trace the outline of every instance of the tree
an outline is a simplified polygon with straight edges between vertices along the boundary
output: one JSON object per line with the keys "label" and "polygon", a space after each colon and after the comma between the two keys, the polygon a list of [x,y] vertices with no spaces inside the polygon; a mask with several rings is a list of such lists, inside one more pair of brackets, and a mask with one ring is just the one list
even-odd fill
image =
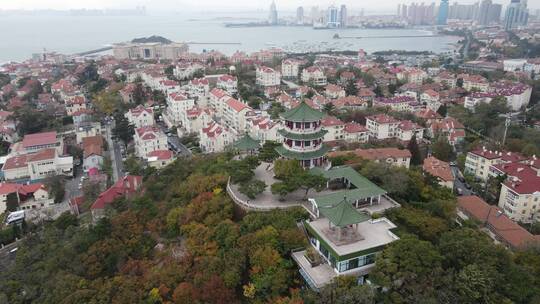
{"label": "tree", "polygon": [[[392,243],[377,257],[375,270],[371,274],[371,278],[376,284],[388,289],[390,295],[394,294],[406,303],[415,303],[410,300],[422,297],[433,298],[436,291],[434,290],[437,279],[442,271],[441,265],[442,257],[432,244],[426,241],[422,241],[410,236],[406,236]],[[432,300],[431,303],[437,302]]]}
{"label": "tree", "polygon": [[446,137],[442,136],[439,136],[432,145],[432,152],[433,156],[440,160],[447,162],[453,159],[454,154],[453,152],[453,148],[448,141]]}
{"label": "tree", "polygon": [[276,151],[276,147],[282,145],[278,143],[273,141],[265,141],[262,147],[259,152],[258,156],[261,161],[270,163],[277,159],[279,156],[278,152]]}
{"label": "tree", "polygon": [[135,86],[133,93],[133,99],[134,103],[138,105],[143,104],[146,100],[146,93],[144,89],[143,84],[139,82],[140,83],[136,83]]}
{"label": "tree", "polygon": [[117,137],[121,139],[124,143],[129,143],[133,138],[133,136],[135,132],[134,127],[122,113],[119,113],[114,116],[115,120],[115,126],[113,130],[113,134]]}
{"label": "tree", "polygon": [[310,172],[301,167],[299,162],[296,160],[277,160],[274,164],[274,172],[277,178],[283,182],[274,184],[271,189],[273,194],[278,194],[283,197],[283,196],[300,188],[305,190],[305,197],[306,199],[310,189],[315,189],[320,192],[324,187],[326,185],[327,179],[320,175],[311,174]]}
{"label": "tree", "polygon": [[53,196],[55,203],[59,203],[63,202],[65,195],[65,179],[63,176],[59,175],[55,175],[47,178],[44,182],[49,192]]}
{"label": "tree", "polygon": [[11,192],[13,193],[9,193],[6,198],[6,209],[11,212],[16,211],[18,210],[19,204],[19,197],[17,192]]}
{"label": "tree", "polygon": [[111,115],[117,111],[121,110],[123,103],[117,91],[102,91],[102,92],[95,94],[93,98],[93,101],[98,111],[106,115]]}
{"label": "tree", "polygon": [[354,81],[353,80],[349,80],[347,84],[345,90],[347,95],[350,96],[356,96],[358,93],[358,89]]}
{"label": "tree", "polygon": [[446,117],[447,115],[448,109],[446,104],[442,104],[437,111],[437,113],[443,117]]}
{"label": "tree", "polygon": [[327,102],[323,107],[323,112],[327,114],[328,115],[334,115],[335,111],[335,105],[331,102]]}
{"label": "tree", "polygon": [[252,180],[247,182],[240,185],[239,190],[241,193],[245,194],[248,198],[253,199],[254,199],[260,194],[264,191],[267,185],[262,181],[258,180]]}
{"label": "tree", "polygon": [[422,159],[422,155],[418,146],[417,140],[416,139],[416,135],[413,135],[407,146],[407,148],[411,153],[411,164],[416,165],[421,165],[423,160]]}

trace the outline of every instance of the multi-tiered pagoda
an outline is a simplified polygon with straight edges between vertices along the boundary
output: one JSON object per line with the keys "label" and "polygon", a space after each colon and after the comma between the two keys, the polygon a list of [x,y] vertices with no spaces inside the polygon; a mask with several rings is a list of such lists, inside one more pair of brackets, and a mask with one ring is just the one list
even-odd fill
{"label": "multi-tiered pagoda", "polygon": [[281,116],[284,128],[278,131],[283,137],[283,145],[275,149],[283,158],[299,160],[304,168],[323,167],[327,165],[326,153],[329,151],[329,148],[323,144],[323,138],[327,131],[322,128],[321,121],[323,117],[323,113],[310,107],[309,105],[302,101],[297,107],[282,114]]}

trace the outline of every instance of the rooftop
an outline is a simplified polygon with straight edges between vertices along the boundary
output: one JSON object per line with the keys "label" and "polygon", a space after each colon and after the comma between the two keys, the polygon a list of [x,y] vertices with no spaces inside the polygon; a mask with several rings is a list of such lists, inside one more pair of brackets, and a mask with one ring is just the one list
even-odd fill
{"label": "rooftop", "polygon": [[323,113],[309,106],[306,102],[302,101],[298,106],[282,114],[281,116],[284,120],[298,122],[311,122],[318,121],[322,119],[324,115]]}
{"label": "rooftop", "polygon": [[398,239],[390,230],[396,228],[394,224],[385,218],[374,220],[367,220],[357,224],[356,227],[352,227],[348,229],[349,238],[349,242],[335,242],[335,232],[329,226],[329,218],[320,218],[310,222],[306,222],[306,228],[317,235],[321,241],[329,245],[328,247],[334,252],[336,257],[340,257],[344,259],[345,256],[358,253],[367,250],[384,246]]}

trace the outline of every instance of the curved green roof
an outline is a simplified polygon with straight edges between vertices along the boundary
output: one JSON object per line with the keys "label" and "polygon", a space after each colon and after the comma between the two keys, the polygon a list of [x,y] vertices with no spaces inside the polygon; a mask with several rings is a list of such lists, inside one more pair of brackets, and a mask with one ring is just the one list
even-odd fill
{"label": "curved green roof", "polygon": [[330,149],[330,148],[324,145],[322,145],[320,149],[315,151],[309,152],[297,152],[288,150],[282,146],[278,146],[275,150],[283,157],[287,158],[288,159],[305,160],[309,160],[319,158],[325,156],[326,154]]}
{"label": "curved green roof", "polygon": [[322,129],[314,133],[294,133],[290,132],[285,129],[281,129],[277,131],[279,132],[279,134],[283,136],[285,138],[295,140],[310,140],[321,139],[325,136],[324,135],[329,131]]}
{"label": "curved green roof", "polygon": [[233,143],[233,148],[243,151],[256,150],[260,149],[260,143],[259,141],[252,138],[247,134],[246,134],[241,138]]}
{"label": "curved green roof", "polygon": [[313,122],[321,120],[324,116],[323,112],[317,110],[312,108],[306,103],[303,100],[298,106],[286,112],[281,115],[282,119],[287,121],[300,122]]}
{"label": "curved green roof", "polygon": [[319,208],[319,212],[327,218],[333,224],[338,227],[345,227],[351,225],[360,223],[369,220],[371,217],[365,213],[362,213],[356,210],[346,199],[342,199],[339,203],[322,207]]}

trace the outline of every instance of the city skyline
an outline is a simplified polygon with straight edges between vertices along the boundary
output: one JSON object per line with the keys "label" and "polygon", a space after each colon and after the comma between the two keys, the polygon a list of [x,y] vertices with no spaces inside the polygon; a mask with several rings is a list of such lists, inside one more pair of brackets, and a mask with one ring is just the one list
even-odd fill
{"label": "city skyline", "polygon": [[[95,9],[133,8],[137,6],[146,6],[149,10],[158,11],[164,11],[172,9],[180,9],[192,11],[227,10],[262,10],[267,9],[272,1],[262,0],[253,1],[245,0],[238,0],[230,1],[225,4],[221,1],[215,0],[185,1],[163,0],[142,0],[138,1],[126,0],[117,0],[113,1],[99,0],[90,1],[86,0],[51,0],[46,2],[38,0],[19,0],[6,3],[0,3],[0,9],[83,9],[81,8]],[[399,4],[421,3],[423,1],[403,0],[392,0],[381,2],[382,1],[370,0],[362,1],[361,6],[357,1],[351,0],[345,0],[339,2],[353,9],[358,8],[365,8],[378,11],[394,11],[396,6]],[[314,6],[325,7],[335,4],[335,1],[327,1],[323,0],[317,1],[295,0],[290,1],[278,0],[276,4],[278,10],[294,11],[298,6],[310,7]],[[528,5],[530,9],[540,9],[540,2],[536,3],[530,2]],[[473,4],[481,1],[475,0],[463,0],[457,2],[461,4]],[[511,0],[496,0],[492,3],[499,4],[508,5]],[[424,1],[424,4],[437,3],[441,1]],[[200,8],[205,6],[205,10]],[[450,0],[451,4],[455,2]]]}

